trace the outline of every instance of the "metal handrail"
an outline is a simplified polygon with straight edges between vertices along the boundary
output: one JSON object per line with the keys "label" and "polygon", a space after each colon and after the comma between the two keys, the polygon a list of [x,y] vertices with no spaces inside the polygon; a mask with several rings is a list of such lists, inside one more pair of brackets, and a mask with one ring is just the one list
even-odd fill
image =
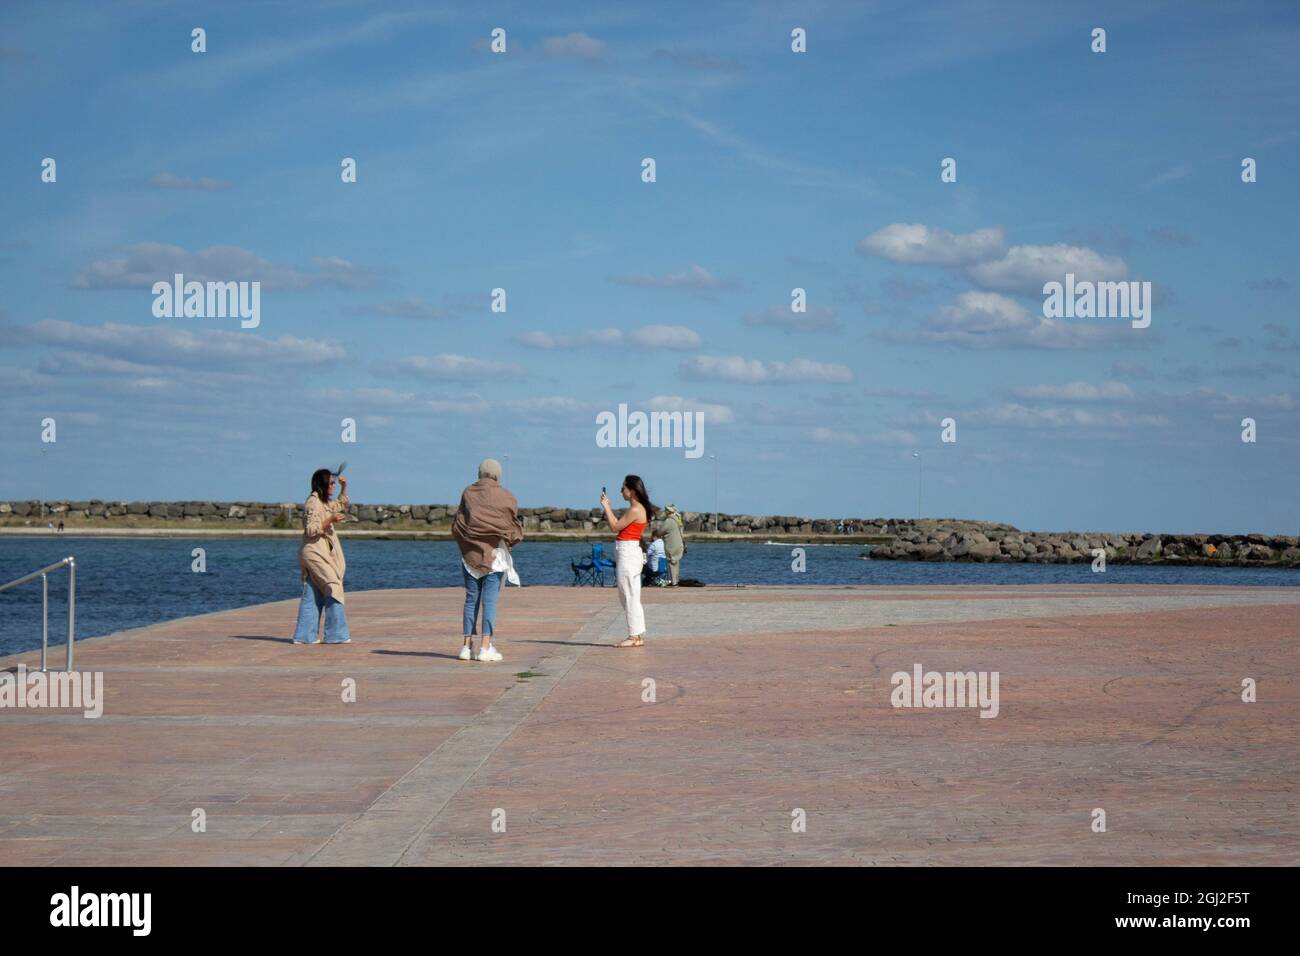
{"label": "metal handrail", "polygon": [[41,672],[47,671],[48,631],[48,584],[47,575],[66,566],[69,571],[68,616],[68,630],[65,667],[66,671],[72,671],[75,624],[75,556],[70,556],[60,561],[0,586],[0,593],[34,580],[38,577],[42,580],[42,625]]}

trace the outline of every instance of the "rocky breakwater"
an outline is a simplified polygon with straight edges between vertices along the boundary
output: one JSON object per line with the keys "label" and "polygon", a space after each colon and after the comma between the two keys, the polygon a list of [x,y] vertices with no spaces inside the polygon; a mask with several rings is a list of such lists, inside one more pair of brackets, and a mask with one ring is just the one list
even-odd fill
{"label": "rocky breakwater", "polygon": [[1048,563],[1092,563],[1101,550],[1108,564],[1156,564],[1257,567],[1300,567],[1300,541],[1297,537],[1256,534],[1235,535],[1068,532],[1024,532],[1010,525],[979,522],[919,522],[892,522],[894,537],[889,543],[872,548],[868,556],[874,560],[897,560]]}
{"label": "rocky breakwater", "polygon": [[[299,502],[200,501],[140,502],[28,500],[0,502],[0,526],[36,528],[61,522],[72,528],[202,528],[243,530],[284,530],[301,528],[303,505]],[[716,532],[720,535],[783,538],[835,535],[858,541],[883,541],[892,533],[888,519],[839,518],[830,519],[777,515],[773,516],[718,513],[706,512],[682,511],[685,532],[694,536]],[[353,502],[347,529],[447,533],[456,509],[456,504],[369,504]],[[600,509],[596,507],[580,509],[546,506],[519,509],[527,533],[608,533]]]}

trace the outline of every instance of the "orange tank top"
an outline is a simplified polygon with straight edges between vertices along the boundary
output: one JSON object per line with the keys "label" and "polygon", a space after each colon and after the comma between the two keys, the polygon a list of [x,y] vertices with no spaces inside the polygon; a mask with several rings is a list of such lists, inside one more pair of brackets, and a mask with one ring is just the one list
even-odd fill
{"label": "orange tank top", "polygon": [[626,540],[639,541],[648,522],[634,522],[625,527],[618,535],[616,540]]}

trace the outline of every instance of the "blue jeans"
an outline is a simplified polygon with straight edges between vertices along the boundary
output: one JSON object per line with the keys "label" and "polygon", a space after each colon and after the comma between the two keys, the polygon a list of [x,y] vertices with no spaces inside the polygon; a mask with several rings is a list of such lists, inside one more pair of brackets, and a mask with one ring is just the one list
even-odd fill
{"label": "blue jeans", "polygon": [[466,594],[463,618],[463,636],[472,636],[477,634],[476,624],[481,606],[482,612],[482,631],[484,638],[489,639],[493,636],[498,597],[504,572],[491,572],[476,580],[462,564],[463,577]]}
{"label": "blue jeans", "polygon": [[324,642],[330,644],[347,642],[350,637],[343,604],[323,593],[309,580],[305,582],[293,639],[295,643],[313,644],[318,642],[318,635],[323,610],[325,623]]}

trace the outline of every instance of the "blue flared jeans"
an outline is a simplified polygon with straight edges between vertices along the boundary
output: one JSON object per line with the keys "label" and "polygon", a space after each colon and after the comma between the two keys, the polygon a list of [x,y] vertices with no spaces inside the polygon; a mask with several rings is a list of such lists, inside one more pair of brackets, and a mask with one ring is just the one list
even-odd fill
{"label": "blue flared jeans", "polygon": [[343,604],[324,594],[310,579],[305,582],[293,639],[295,643],[313,644],[318,642],[321,619],[324,616],[324,642],[330,644],[347,642],[350,637]]}

